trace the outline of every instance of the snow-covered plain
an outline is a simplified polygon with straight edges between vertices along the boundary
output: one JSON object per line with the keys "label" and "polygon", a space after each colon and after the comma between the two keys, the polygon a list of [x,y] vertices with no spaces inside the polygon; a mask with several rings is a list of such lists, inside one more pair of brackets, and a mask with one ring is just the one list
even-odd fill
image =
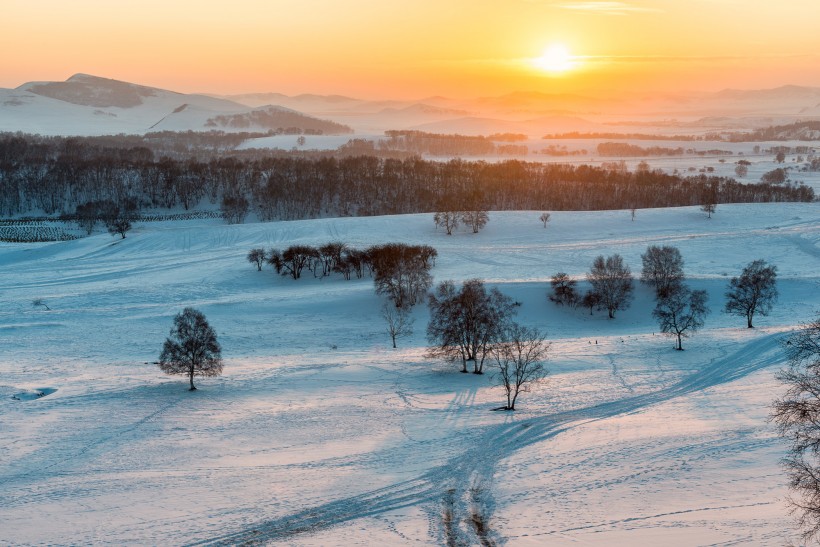
{"label": "snow-covered plain", "polygon": [[[140,224],[123,240],[101,233],[81,240],[47,244],[0,244],[0,491],[0,542],[4,544],[202,544],[279,543],[291,545],[467,544],[552,545],[782,545],[799,537],[785,505],[785,479],[777,463],[786,449],[767,422],[768,406],[781,390],[773,375],[783,362],[780,339],[820,309],[820,211],[816,204],[720,205],[711,221],[697,208],[639,210],[633,222],[628,211],[556,212],[544,230],[536,212],[492,213],[489,225],[479,234],[436,232],[430,215],[312,220],[227,226],[214,219]],[[549,379],[521,397],[516,413],[492,412],[504,396],[486,375],[458,374],[456,366],[425,358],[426,307],[415,307],[415,333],[391,349],[371,280],[307,279],[295,281],[256,269],[244,259],[249,248],[324,243],[336,239],[358,247],[391,241],[431,244],[439,250],[435,280],[481,278],[521,302],[519,322],[546,329],[552,342]],[[549,277],[560,270],[582,279],[595,255],[619,252],[637,273],[641,254],[650,244],[678,246],[692,287],[709,291],[712,312],[704,329],[676,352],[651,319],[651,292],[638,285],[633,306],[609,321],[604,314],[557,307],[546,300]],[[154,364],[175,314],[188,305],[202,310],[219,334],[226,363],[223,377],[197,380],[199,391],[189,392],[184,378],[163,376]],[[770,316],[756,318],[757,329],[746,329],[744,320],[721,313],[727,279],[756,257],[778,265],[780,300]]]}

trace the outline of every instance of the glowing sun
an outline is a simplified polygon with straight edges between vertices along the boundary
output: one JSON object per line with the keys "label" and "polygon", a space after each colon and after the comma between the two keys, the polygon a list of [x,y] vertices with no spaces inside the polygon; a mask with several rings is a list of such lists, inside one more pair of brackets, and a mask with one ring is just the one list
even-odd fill
{"label": "glowing sun", "polygon": [[570,53],[568,49],[563,44],[555,44],[546,49],[541,57],[534,59],[534,65],[541,70],[547,72],[555,74],[562,74],[574,68],[576,64],[575,58]]}

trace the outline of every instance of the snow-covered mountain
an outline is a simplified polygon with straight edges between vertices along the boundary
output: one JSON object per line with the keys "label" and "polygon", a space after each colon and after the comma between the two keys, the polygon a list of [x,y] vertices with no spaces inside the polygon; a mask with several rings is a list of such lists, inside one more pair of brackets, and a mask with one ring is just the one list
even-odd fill
{"label": "snow-covered mountain", "polygon": [[150,131],[207,131],[216,129],[226,131],[263,131],[292,128],[332,134],[352,132],[348,127],[309,116],[288,108],[271,104],[254,107],[250,107],[230,100],[197,94],[186,94],[78,73],[64,82],[30,82],[13,89],[0,89],[0,131],[18,131],[51,135],[69,135],[140,134]]}

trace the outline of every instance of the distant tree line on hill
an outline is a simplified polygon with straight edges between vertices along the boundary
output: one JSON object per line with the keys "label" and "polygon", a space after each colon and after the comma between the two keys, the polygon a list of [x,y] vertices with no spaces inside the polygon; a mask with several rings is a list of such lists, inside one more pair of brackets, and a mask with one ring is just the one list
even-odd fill
{"label": "distant tree line on hill", "polygon": [[813,141],[820,140],[820,120],[802,121],[789,124],[770,126],[749,131],[733,131],[711,132],[700,135],[671,135],[636,133],[598,132],[569,132],[543,135],[543,139],[563,140],[568,139],[612,139],[635,140],[700,141],[747,142],[782,141],[796,140],[801,141]]}
{"label": "distant tree line on hill", "polygon": [[730,178],[702,176],[684,177],[649,169],[630,172],[585,165],[545,164],[511,160],[495,163],[454,160],[444,162],[359,156],[339,158],[265,155],[249,157],[220,156],[210,159],[158,157],[144,146],[125,148],[100,146],[81,139],[49,138],[2,135],[0,139],[0,215],[9,216],[42,212],[48,215],[73,214],[79,206],[92,202],[135,203],[138,209],[186,209],[219,204],[227,198],[246,200],[248,208],[262,220],[438,212],[441,202],[461,200],[480,192],[484,210],[595,210],[700,205],[707,195],[712,203],[791,201],[813,201],[815,192],[804,185],[742,184]]}
{"label": "distant tree line on hill", "polygon": [[519,140],[520,136],[515,134],[496,134],[489,137],[481,136],[470,136],[455,134],[440,134],[411,130],[393,130],[384,132],[387,138],[378,141],[379,150],[403,151],[421,155],[426,154],[436,156],[454,156],[517,155],[525,155],[529,152],[527,146],[511,144],[498,144],[494,141],[510,143]]}
{"label": "distant tree line on hill", "polygon": [[654,147],[643,147],[621,142],[604,142],[597,145],[597,154],[604,156],[633,157],[648,156],[668,156],[683,155],[685,151],[682,147],[673,148],[652,146]]}

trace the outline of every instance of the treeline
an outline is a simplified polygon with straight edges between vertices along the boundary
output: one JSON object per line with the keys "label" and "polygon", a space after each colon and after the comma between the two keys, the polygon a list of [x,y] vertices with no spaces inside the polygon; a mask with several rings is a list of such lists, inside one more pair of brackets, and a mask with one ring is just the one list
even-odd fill
{"label": "treeline", "polygon": [[683,155],[686,151],[681,147],[673,148],[653,146],[651,147],[642,147],[628,143],[614,142],[604,142],[597,145],[597,153],[602,156],[630,157],[653,156],[670,156]]}
{"label": "treeline", "polygon": [[750,132],[732,132],[722,134],[722,139],[731,142],[785,141],[793,140],[804,141],[813,141],[820,140],[820,121],[803,121],[790,124],[771,126],[754,130]]}
{"label": "treeline", "polygon": [[377,142],[380,150],[411,152],[418,155],[426,154],[436,156],[459,156],[463,155],[472,156],[499,155],[525,155],[529,152],[527,146],[511,144],[497,144],[496,141],[508,143],[520,141],[522,136],[526,139],[526,136],[508,133],[504,134],[494,134],[489,137],[481,136],[468,136],[456,134],[440,134],[409,130],[393,130],[384,132],[387,138]]}
{"label": "treeline", "polygon": [[688,135],[668,135],[637,133],[594,132],[579,132],[575,131],[562,133],[545,135],[541,138],[547,140],[586,139],[612,139],[635,140],[650,140],[683,141],[691,141],[712,140],[704,136]]}
{"label": "treeline", "polygon": [[94,202],[134,203],[138,209],[212,208],[227,199],[244,202],[262,220],[436,212],[443,201],[472,200],[484,210],[592,210],[701,205],[706,199],[713,203],[789,201],[813,201],[813,189],[800,185],[783,187],[770,184],[740,184],[733,179],[703,175],[687,178],[654,170],[640,170],[633,173],[586,165],[545,164],[511,160],[495,163],[454,160],[443,162],[408,159],[382,159],[370,156],[343,157],[255,156],[249,158],[226,156],[210,159],[157,157],[145,147],[113,148],[84,143],[81,139],[33,138],[0,135],[0,215],[47,214],[73,214],[79,205]]}

